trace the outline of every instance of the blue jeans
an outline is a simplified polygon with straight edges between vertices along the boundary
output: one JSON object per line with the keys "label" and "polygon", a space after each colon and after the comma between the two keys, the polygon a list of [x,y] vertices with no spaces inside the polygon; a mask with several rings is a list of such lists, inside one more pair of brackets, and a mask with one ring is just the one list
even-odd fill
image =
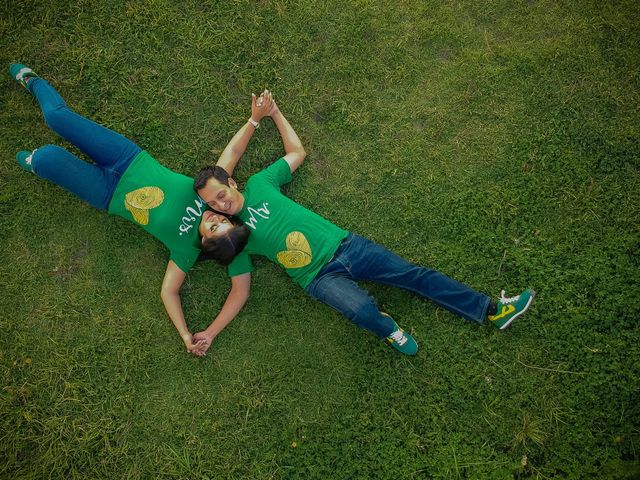
{"label": "blue jeans", "polygon": [[431,300],[451,312],[477,323],[484,323],[490,298],[456,281],[437,271],[413,264],[383,247],[363,237],[353,233],[344,239],[334,256],[320,271],[316,277],[306,288],[307,293],[338,311],[360,327],[366,328],[383,338],[393,332],[393,322],[389,317],[381,314],[372,297],[355,282],[362,280],[367,280],[402,288],[416,293]]}
{"label": "blue jeans", "polygon": [[73,193],[88,203],[100,209],[107,208],[120,178],[135,156],[142,151],[140,147],[123,136],[96,123],[72,111],[53,87],[45,80],[37,78],[28,82],[30,92],[35,96],[40,105],[47,125],[55,132],[94,160],[95,164],[89,164],[61,147],[53,145],[46,145],[40,148],[33,154],[31,163],[34,173],[41,178],[45,178]]}

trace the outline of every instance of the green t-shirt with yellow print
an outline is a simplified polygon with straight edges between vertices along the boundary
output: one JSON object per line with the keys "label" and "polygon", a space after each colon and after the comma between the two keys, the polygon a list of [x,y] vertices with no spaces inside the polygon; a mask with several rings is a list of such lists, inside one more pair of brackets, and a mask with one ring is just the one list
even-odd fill
{"label": "green t-shirt with yellow print", "polygon": [[303,207],[281,193],[280,186],[291,181],[291,172],[288,164],[282,157],[269,167],[249,178],[243,193],[244,200],[243,209],[236,215],[250,228],[250,233],[247,245],[228,267],[229,276],[236,276],[253,271],[250,255],[262,255],[284,268],[287,273],[298,284],[304,288],[313,280],[320,270],[332,257],[343,239],[348,235],[348,231],[342,229],[315,213]]}
{"label": "green t-shirt with yellow print", "polygon": [[147,151],[142,151],[133,160],[124,173],[117,185],[108,208],[108,212],[122,217],[135,223],[161,241],[170,251],[170,258],[184,272],[190,271],[200,253],[200,240],[198,230],[201,216],[208,207],[193,190],[193,178],[176,173],[160,164]]}

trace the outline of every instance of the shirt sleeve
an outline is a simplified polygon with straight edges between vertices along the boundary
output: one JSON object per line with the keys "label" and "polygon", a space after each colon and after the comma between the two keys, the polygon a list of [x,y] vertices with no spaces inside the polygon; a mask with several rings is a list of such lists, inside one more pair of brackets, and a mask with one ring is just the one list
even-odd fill
{"label": "shirt sleeve", "polygon": [[253,271],[253,265],[249,253],[242,252],[237,255],[229,265],[228,268],[228,276],[232,277],[248,273]]}
{"label": "shirt sleeve", "polygon": [[262,179],[273,186],[278,188],[285,184],[290,182],[292,177],[289,165],[283,157],[282,157],[258,174],[264,178]]}
{"label": "shirt sleeve", "polygon": [[197,260],[199,255],[200,251],[195,248],[188,252],[172,250],[170,252],[170,258],[183,272],[187,273],[193,266]]}

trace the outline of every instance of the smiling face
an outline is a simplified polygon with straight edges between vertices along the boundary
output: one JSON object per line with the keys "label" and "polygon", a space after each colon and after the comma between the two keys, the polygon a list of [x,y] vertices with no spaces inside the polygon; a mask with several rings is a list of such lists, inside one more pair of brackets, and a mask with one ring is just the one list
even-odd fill
{"label": "smiling face", "polygon": [[211,176],[207,181],[204,187],[198,190],[198,194],[213,210],[229,215],[233,215],[239,212],[242,208],[244,201],[242,194],[237,189],[237,185],[233,179],[229,178],[229,186],[223,184]]}
{"label": "smiling face", "polygon": [[212,238],[216,238],[229,231],[235,227],[228,218],[224,216],[211,211],[206,211],[202,216],[199,228],[199,232],[202,238],[202,241]]}

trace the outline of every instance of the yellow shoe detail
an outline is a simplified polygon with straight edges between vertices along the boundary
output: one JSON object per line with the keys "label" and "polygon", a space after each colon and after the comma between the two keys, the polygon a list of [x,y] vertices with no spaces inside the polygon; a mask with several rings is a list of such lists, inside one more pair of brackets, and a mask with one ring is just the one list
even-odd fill
{"label": "yellow shoe detail", "polygon": [[493,316],[488,316],[489,321],[496,321],[512,313],[516,310],[514,305],[503,305],[500,313]]}

